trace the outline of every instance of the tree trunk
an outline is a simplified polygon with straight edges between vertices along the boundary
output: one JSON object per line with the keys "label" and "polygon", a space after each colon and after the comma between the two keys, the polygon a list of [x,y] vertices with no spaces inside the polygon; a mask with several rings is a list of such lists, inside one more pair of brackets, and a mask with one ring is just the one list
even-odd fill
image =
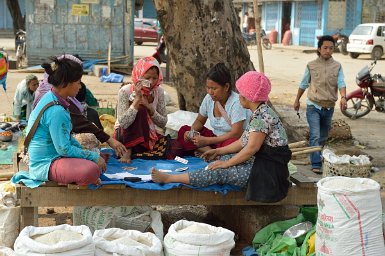
{"label": "tree trunk", "polygon": [[206,93],[205,85],[206,85],[205,75],[208,70],[217,63],[222,62],[230,69],[232,76],[232,86],[235,86],[235,80],[247,71],[254,70],[253,64],[250,60],[250,56],[247,48],[242,36],[238,21],[238,16],[231,1],[207,0],[186,1],[174,0],[154,0],[155,6],[157,10],[158,18],[163,28],[169,55],[169,62],[171,74],[181,103],[180,109],[197,112],[201,103]]}
{"label": "tree trunk", "polygon": [[13,20],[13,27],[14,33],[15,35],[19,28],[20,29],[25,30],[25,18],[22,16],[18,0],[7,0],[6,3],[10,13]]}
{"label": "tree trunk", "polygon": [[[255,70],[253,63],[251,62],[249,52],[243,39],[238,21],[238,16],[231,1],[213,0],[197,0],[191,1],[169,0],[154,0],[155,7],[157,11],[158,18],[164,31],[165,40],[168,50],[168,61],[173,79],[174,85],[178,91],[179,109],[198,112],[201,102],[206,94],[206,87],[205,75],[208,70],[217,63],[222,62],[229,68],[232,75],[232,86],[235,87],[235,80],[248,71]],[[287,122],[281,118],[288,134],[290,141],[297,141],[303,138],[296,130],[291,128]]]}

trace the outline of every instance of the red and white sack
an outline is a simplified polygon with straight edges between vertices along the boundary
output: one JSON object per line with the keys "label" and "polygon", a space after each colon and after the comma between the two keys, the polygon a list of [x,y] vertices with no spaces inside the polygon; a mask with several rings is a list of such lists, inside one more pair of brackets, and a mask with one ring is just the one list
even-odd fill
{"label": "red and white sack", "polygon": [[158,256],[163,255],[163,251],[162,244],[158,237],[154,234],[149,232],[143,233],[139,231],[135,230],[125,230],[117,228],[112,228],[108,229],[96,230],[93,237],[95,245],[95,256],[107,256],[111,255],[128,256]]}
{"label": "red and white sack", "polygon": [[337,177],[325,177],[317,183],[318,189],[317,203],[318,205],[318,216],[316,228],[316,255],[331,256],[344,256],[348,255],[373,256],[385,256],[385,250],[382,232],[382,210],[380,194],[380,186],[376,181],[365,178],[359,178]]}
{"label": "red and white sack", "polygon": [[71,256],[75,255],[80,256],[94,256],[95,252],[95,247],[90,229],[86,226],[71,226],[67,224],[57,226],[43,227],[26,226],[20,233],[14,244],[14,250],[18,256],[41,256],[45,255],[66,256]]}
{"label": "red and white sack", "polygon": [[198,255],[205,256],[229,256],[231,249],[235,246],[234,236],[234,232],[224,228],[212,226],[207,224],[184,220],[180,220],[171,225],[164,239],[164,247],[165,255],[172,256],[178,256],[182,255],[187,256],[194,256]]}

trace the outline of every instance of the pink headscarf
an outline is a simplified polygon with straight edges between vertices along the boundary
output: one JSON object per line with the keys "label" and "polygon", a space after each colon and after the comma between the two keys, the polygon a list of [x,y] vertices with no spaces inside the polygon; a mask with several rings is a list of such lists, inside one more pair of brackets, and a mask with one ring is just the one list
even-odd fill
{"label": "pink headscarf", "polygon": [[[162,70],[161,72],[160,66],[158,62],[155,58],[151,56],[152,57],[146,57],[139,59],[135,66],[133,67],[132,74],[132,79],[134,86],[138,80],[142,79],[144,75],[150,68],[154,67],[154,66],[158,68],[159,72],[158,80],[157,83],[149,88],[143,87],[142,92],[144,93],[143,94],[147,95],[156,88],[162,83],[163,79]],[[135,90],[135,88],[133,85],[133,90]]]}
{"label": "pink headscarf", "polygon": [[255,71],[249,71],[240,77],[236,82],[236,87],[241,95],[251,102],[264,102],[268,101],[268,96],[271,90],[271,84],[269,79],[263,74],[259,72]]}

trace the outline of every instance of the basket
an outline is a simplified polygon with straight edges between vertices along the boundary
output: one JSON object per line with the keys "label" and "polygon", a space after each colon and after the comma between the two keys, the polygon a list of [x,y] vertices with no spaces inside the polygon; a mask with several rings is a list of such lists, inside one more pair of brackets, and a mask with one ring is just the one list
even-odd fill
{"label": "basket", "polygon": [[323,162],[323,177],[337,176],[354,177],[358,177],[365,178],[369,177],[371,168],[371,164],[364,165],[344,164],[335,164],[331,163],[324,159]]}
{"label": "basket", "polygon": [[115,117],[115,109],[112,104],[113,103],[107,103],[106,107],[95,107],[95,109],[98,113],[99,117],[100,116],[104,114],[107,114]]}

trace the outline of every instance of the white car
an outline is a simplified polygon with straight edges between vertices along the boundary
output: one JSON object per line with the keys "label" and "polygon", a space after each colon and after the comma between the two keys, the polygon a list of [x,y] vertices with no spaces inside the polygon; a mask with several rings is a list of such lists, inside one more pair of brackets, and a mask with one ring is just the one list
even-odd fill
{"label": "white car", "polygon": [[352,58],[357,58],[361,54],[371,54],[372,59],[381,59],[384,52],[385,46],[385,23],[364,23],[366,24],[361,24],[356,27],[353,31],[349,37],[349,42],[347,45],[347,50]]}

